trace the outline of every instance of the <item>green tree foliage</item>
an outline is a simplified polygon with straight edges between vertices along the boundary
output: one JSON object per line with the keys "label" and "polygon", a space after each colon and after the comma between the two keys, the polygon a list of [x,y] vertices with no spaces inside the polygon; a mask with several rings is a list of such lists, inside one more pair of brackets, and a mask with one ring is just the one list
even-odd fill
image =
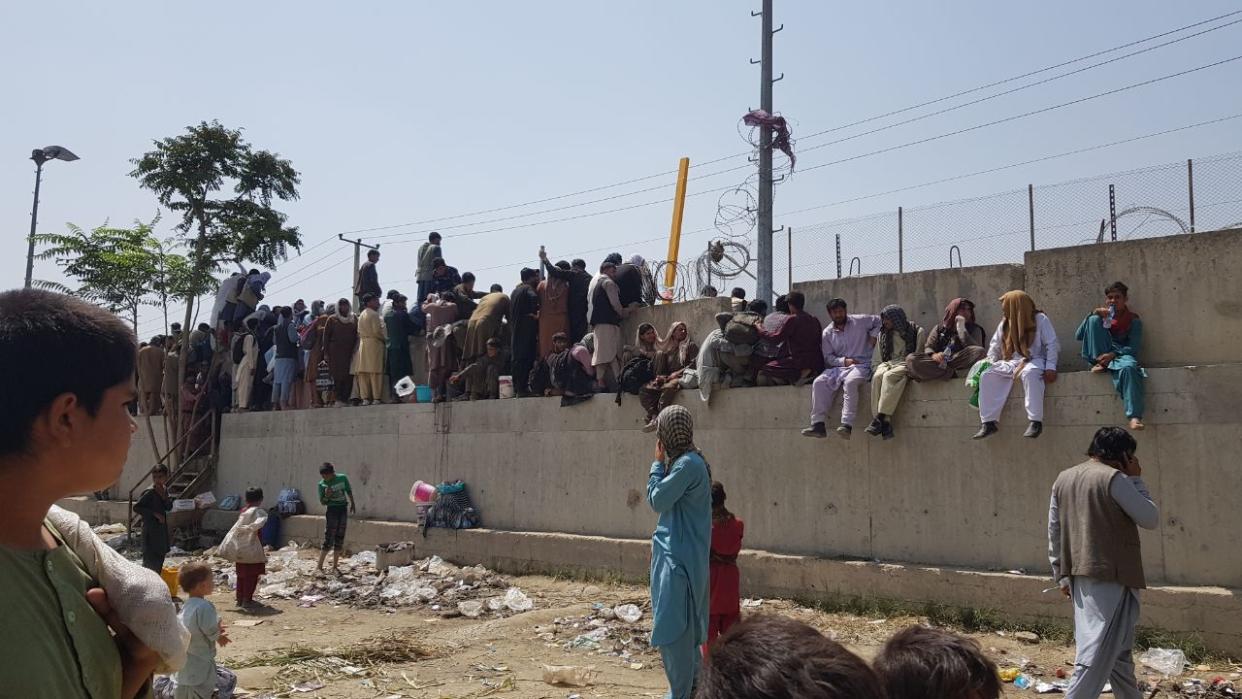
{"label": "green tree foliage", "polygon": [[112,227],[106,223],[88,231],[69,223],[67,233],[42,233],[35,236],[36,245],[42,248],[37,258],[54,260],[67,277],[76,282],[77,288],[55,282],[41,281],[36,283],[41,287],[75,295],[100,304],[131,319],[136,329],[139,308],[144,305],[158,305],[151,295],[159,294],[170,295],[178,296],[203,288],[202,280],[196,281],[188,272],[189,265],[184,257],[173,252],[152,234],[158,218],[149,223],[135,221],[133,228]]}
{"label": "green tree foliage", "polygon": [[[287,215],[273,208],[274,201],[296,201],[301,177],[289,161],[267,151],[256,150],[242,138],[241,130],[225,128],[217,120],[187,127],[184,134],[154,141],[154,149],[131,161],[135,169],[129,174],[138,180],[142,188],[152,191],[161,205],[179,215],[180,240],[186,247],[191,278],[202,278],[218,271],[228,261],[253,263],[270,268],[287,256],[288,247],[300,248],[301,237],[297,227],[286,225]],[[186,294],[185,329],[190,329],[196,292]],[[180,374],[185,375],[189,341],[188,332],[183,335]]]}

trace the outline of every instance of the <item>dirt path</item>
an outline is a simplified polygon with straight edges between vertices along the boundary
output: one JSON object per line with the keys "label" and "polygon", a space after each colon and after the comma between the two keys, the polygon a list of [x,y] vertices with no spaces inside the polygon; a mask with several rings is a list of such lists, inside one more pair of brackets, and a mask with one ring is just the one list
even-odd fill
{"label": "dirt path", "polygon": [[[644,604],[648,590],[636,586],[557,580],[544,577],[520,577],[511,581],[533,599],[534,610],[504,618],[444,618],[433,609],[357,609],[321,602],[312,607],[299,607],[295,600],[268,600],[272,610],[265,615],[242,614],[233,608],[230,592],[220,591],[212,598],[229,628],[233,643],[221,651],[220,662],[226,666],[261,662],[263,652],[279,659],[237,671],[240,686],[259,696],[438,699],[497,696],[518,699],[584,697],[660,697],[666,689],[659,657],[640,637],[651,629],[648,610],[637,624],[627,625],[616,619],[592,621],[598,610],[626,603]],[[806,621],[870,660],[888,636],[919,618],[872,619],[820,612],[775,599],[745,612],[781,613]],[[1057,667],[1069,670],[1074,650],[1060,643],[1025,643],[1009,635],[973,634],[999,666],[1015,665],[1028,659],[1034,679],[1052,680]],[[542,679],[544,665],[593,666],[597,672],[591,687],[576,688],[547,685]],[[314,647],[320,654],[348,656],[349,662],[321,658],[300,664],[286,664],[292,646]],[[415,661],[381,662],[380,653],[397,653],[408,646],[430,651],[433,657]],[[573,650],[565,647],[576,638],[603,626],[611,630],[598,649],[588,640]],[[1007,685],[1006,696],[1035,695]],[[1229,668],[1194,676],[1229,675]]]}

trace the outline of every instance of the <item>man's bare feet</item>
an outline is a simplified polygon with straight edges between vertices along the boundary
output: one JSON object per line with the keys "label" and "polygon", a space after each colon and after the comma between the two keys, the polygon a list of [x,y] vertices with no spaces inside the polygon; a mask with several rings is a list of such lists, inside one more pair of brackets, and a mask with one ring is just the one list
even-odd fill
{"label": "man's bare feet", "polygon": [[1135,431],[1141,431],[1145,429],[1145,426],[1141,419],[1136,417],[1137,418],[1131,418],[1129,425],[1130,430]]}
{"label": "man's bare feet", "polygon": [[1091,367],[1090,371],[1093,373],[1104,373],[1107,369],[1104,365],[1096,364]]}

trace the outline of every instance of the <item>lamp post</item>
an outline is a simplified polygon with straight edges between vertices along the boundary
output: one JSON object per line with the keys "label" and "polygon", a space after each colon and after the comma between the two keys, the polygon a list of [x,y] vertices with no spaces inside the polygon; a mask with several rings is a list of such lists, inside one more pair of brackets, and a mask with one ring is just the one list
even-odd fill
{"label": "lamp post", "polygon": [[33,264],[35,249],[35,237],[37,226],[37,217],[42,166],[47,160],[57,159],[65,161],[72,161],[80,159],[69,150],[60,146],[54,145],[32,151],[31,159],[36,163],[36,177],[32,210],[30,232],[28,239],[28,251],[24,287],[30,289],[32,282]]}

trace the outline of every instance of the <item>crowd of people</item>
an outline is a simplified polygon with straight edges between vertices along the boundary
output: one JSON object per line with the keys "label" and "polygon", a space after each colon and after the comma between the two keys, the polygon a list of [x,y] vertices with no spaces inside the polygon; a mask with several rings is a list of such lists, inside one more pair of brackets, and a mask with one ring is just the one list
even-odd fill
{"label": "crowd of people", "polygon": [[[212,589],[201,568],[186,567],[180,582],[191,599],[179,616],[164,582],[103,544],[84,522],[54,504],[61,498],[113,484],[125,465],[135,424],[129,410],[140,394],[134,378],[140,355],[131,331],[117,316],[77,299],[36,289],[0,293],[0,361],[13,366],[36,356],[59,371],[15,373],[0,409],[0,472],[21,479],[23,494],[0,512],[0,567],[4,570],[0,612],[18,643],[5,644],[9,662],[24,672],[6,675],[6,690],[21,696],[139,696],[157,666],[179,670],[186,691],[205,692],[215,647],[227,642],[204,598]],[[696,447],[692,414],[682,405],[667,405],[654,416],[655,456],[649,471],[647,499],[659,520],[652,538],[652,643],[662,654],[672,697],[889,696],[996,697],[995,669],[973,644],[943,632],[916,628],[895,636],[871,667],[799,622],[762,617],[738,622],[735,583],[743,526],[726,508],[723,487],[713,482],[708,458]],[[1077,657],[1068,697],[1096,697],[1109,681],[1116,696],[1138,699],[1132,652],[1144,574],[1137,527],[1155,528],[1160,515],[1141,477],[1136,440],[1121,427],[1098,429],[1083,463],[1061,472],[1051,489],[1048,522],[1049,558],[1056,584],[1073,603]],[[797,365],[798,346],[762,362],[757,375],[771,381],[818,381],[817,404],[825,391],[849,390],[873,340],[872,363],[890,372],[901,370],[900,349],[919,346],[919,332],[891,307],[877,316],[850,316],[843,302],[834,301],[818,375]],[[1051,326],[1025,294],[1011,291],[1002,298],[1003,318],[987,351],[1006,383],[992,386],[983,371],[979,389],[1001,393],[1026,376],[1055,380],[1056,339]],[[1082,322],[1083,356],[1095,372],[1110,372],[1129,409],[1136,401],[1133,353],[1142,331],[1137,318],[1125,305],[1125,286],[1116,283],[1107,289],[1108,303]],[[264,561],[254,535],[262,525],[262,491],[251,490],[235,531],[239,605],[248,605]],[[348,479],[326,464],[321,469],[320,502],[338,512],[327,520],[321,562],[342,548],[347,508],[353,505]],[[958,343],[973,337],[968,301],[956,300],[932,337],[949,335],[946,346],[926,340],[933,369],[947,374]],[[786,342],[801,336],[802,298],[789,294],[787,317],[776,327],[754,324],[761,337]],[[158,524],[166,496],[158,493],[140,508]],[[616,280],[605,274],[595,280],[597,289]],[[657,346],[648,329],[643,344]]]}
{"label": "crowd of people", "polygon": [[[717,328],[702,338],[691,338],[687,322],[674,322],[663,335],[649,323],[640,324],[634,338],[622,338],[622,322],[638,308],[657,302],[654,281],[641,256],[607,255],[593,276],[582,259],[553,263],[541,247],[540,269],[524,268],[509,294],[499,284],[480,292],[472,272],[461,274],[445,261],[441,235],[433,232],[419,250],[415,300],[380,285],[380,251],[372,250],[358,272],[355,293],[363,308],[356,314],[349,299],[268,307],[263,301],[269,274],[243,269],[221,284],[211,315],[215,325],[202,324],[189,336],[189,369],[183,386],[176,379],[182,344],[177,325],[169,337],[154,337],[138,351],[139,409],[155,415],[162,404],[207,405],[222,410],[276,410],[398,402],[425,380],[434,402],[560,395],[563,405],[574,405],[602,392],[638,394],[648,430],[655,430],[654,417],[685,388],[696,389],[706,402],[715,386],[813,385],[808,437],[828,436],[827,416],[839,392],[843,399],[837,436],[851,439],[863,387],[869,385],[873,419],[864,432],[887,440],[894,437],[893,419],[908,383],[971,377],[981,425],[974,437],[983,440],[998,431],[1000,415],[1014,384],[1022,384],[1030,439],[1043,433],[1044,387],[1056,381],[1060,343],[1052,323],[1025,291],[1011,290],[999,299],[1001,319],[991,335],[977,322],[975,302],[966,298],[951,299],[935,328],[918,327],[900,305],[888,305],[877,314],[852,314],[845,299],[829,300],[827,328],[806,309],[806,297],[797,291],[778,297],[770,310],[764,299],[747,302],[742,288],[731,291],[731,311],[716,315]],[[1111,376],[1132,429],[1143,429],[1143,370],[1138,360],[1143,322],[1129,306],[1127,285],[1117,281],[1104,290],[1104,303],[1086,315],[1076,335],[1087,367]],[[415,378],[410,339],[424,335],[426,378]]]}

